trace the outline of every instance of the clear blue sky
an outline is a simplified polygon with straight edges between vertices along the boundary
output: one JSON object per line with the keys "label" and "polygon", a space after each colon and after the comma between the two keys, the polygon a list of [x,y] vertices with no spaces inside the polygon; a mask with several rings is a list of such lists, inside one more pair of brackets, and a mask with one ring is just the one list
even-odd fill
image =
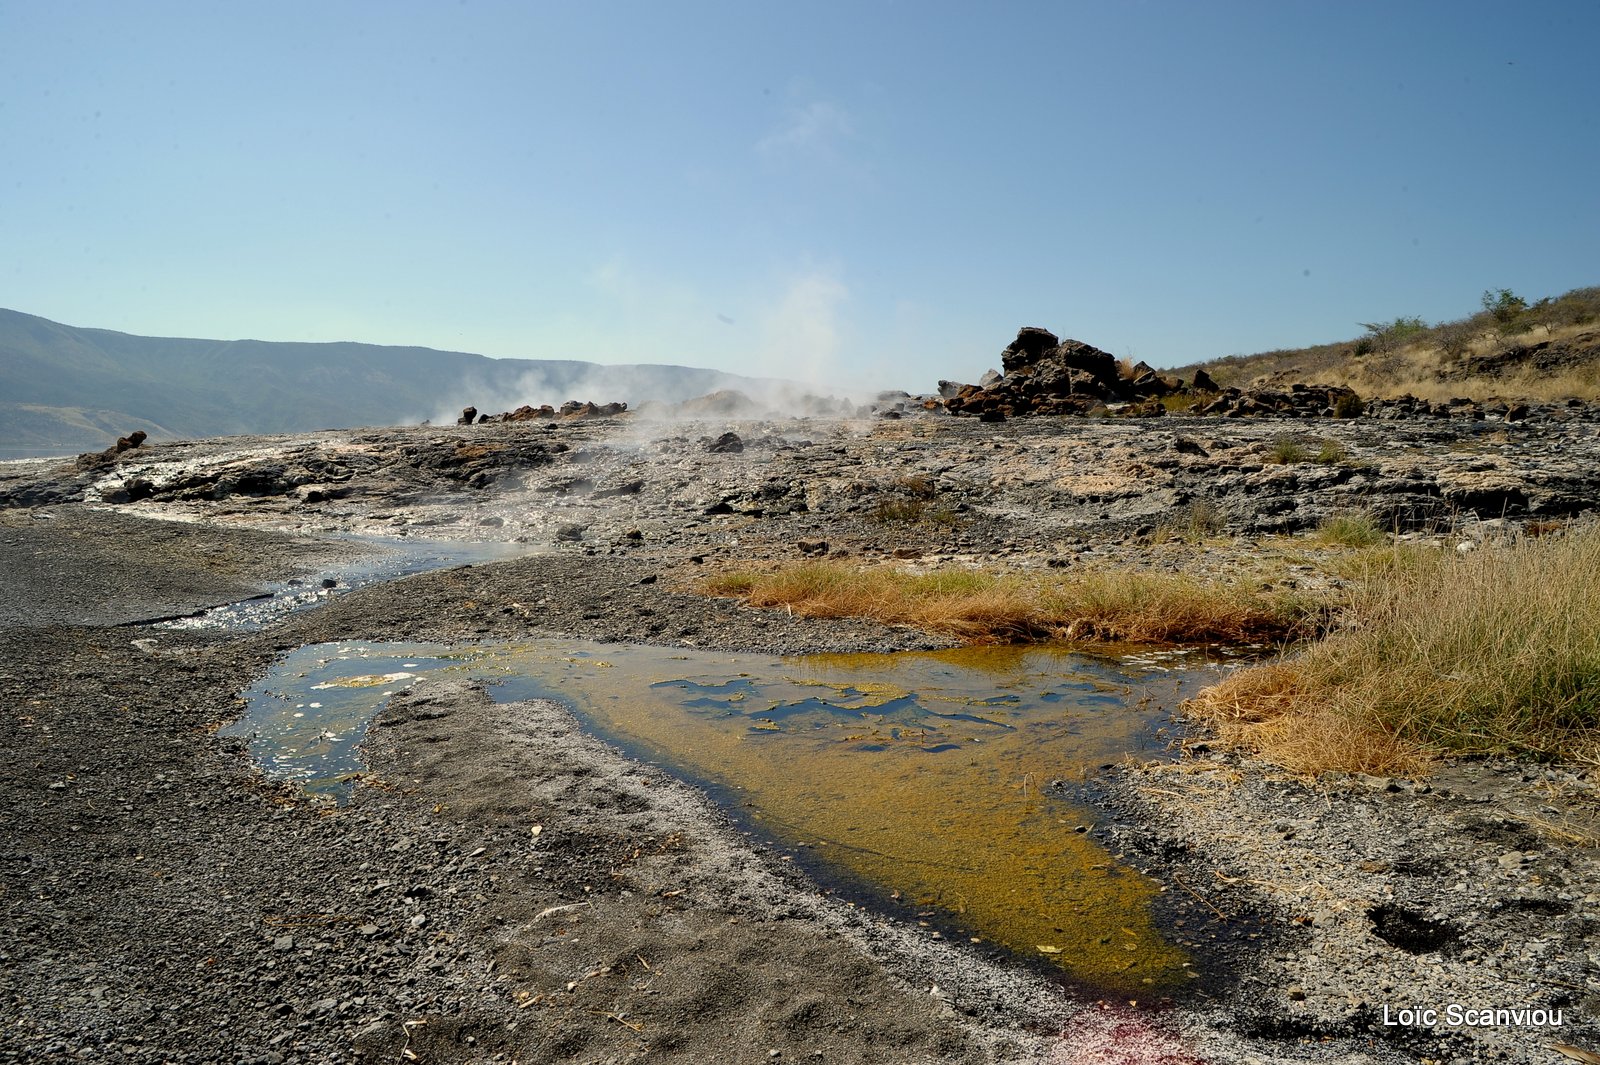
{"label": "clear blue sky", "polygon": [[788,376],[835,372],[860,385],[929,390],[937,378],[976,379],[1022,324],[1038,325],[1156,365],[1357,336],[1359,320],[1461,317],[1490,286],[1534,298],[1600,282],[1600,3],[1215,3],[573,2],[196,3],[0,0],[0,305],[65,322],[153,335],[417,344],[503,356],[681,363]]}

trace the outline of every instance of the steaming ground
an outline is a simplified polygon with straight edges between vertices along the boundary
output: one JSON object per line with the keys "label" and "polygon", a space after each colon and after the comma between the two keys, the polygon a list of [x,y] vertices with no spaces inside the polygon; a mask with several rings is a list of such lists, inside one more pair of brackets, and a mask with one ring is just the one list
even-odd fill
{"label": "steaming ground", "polygon": [[[1600,488],[1595,426],[1351,422],[1305,429],[1280,422],[1008,422],[907,419],[647,425],[637,421],[425,427],[193,442],[127,453],[102,470],[40,462],[0,465],[0,562],[9,604],[0,631],[0,787],[8,813],[0,932],[1,1060],[14,1061],[526,1061],[1554,1061],[1554,1041],[1597,1047],[1596,860],[1591,782],[1566,772],[1478,762],[1452,768],[1430,786],[1380,780],[1301,782],[1222,756],[1106,776],[1110,842],[1185,904],[1215,908],[1241,935],[1233,990],[1153,1010],[1091,1000],[827,896],[731,825],[696,792],[591,740],[554,704],[495,705],[468,685],[396,699],[368,746],[374,782],[336,813],[259,780],[238,747],[213,738],[240,691],[286,649],[336,639],[500,639],[552,635],[780,652],[922,648],[939,642],[912,631],[751,611],[686,590],[709,568],[830,555],[917,565],[1142,566],[1229,577],[1251,568],[1314,589],[1320,548],[1281,536],[1356,507],[1416,523],[1418,538],[1456,546],[1503,534],[1509,500],[1536,518],[1580,511]],[[206,605],[278,577],[315,574],[350,550],[328,533],[509,541],[528,556],[365,587],[255,634],[175,632],[119,623]],[[1452,1003],[1562,1011],[1562,1028],[1386,1026],[1382,1009]],[[1338,443],[1344,462],[1278,465],[1265,461],[1285,433]],[[1216,526],[1204,543],[1161,535],[1177,515]]]}

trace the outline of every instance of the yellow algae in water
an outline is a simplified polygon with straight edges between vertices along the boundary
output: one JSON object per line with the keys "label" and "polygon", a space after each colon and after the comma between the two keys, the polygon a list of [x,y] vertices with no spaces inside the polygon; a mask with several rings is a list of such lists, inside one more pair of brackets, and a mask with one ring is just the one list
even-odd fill
{"label": "yellow algae in water", "polygon": [[[497,678],[497,698],[553,697],[567,701],[597,730],[704,781],[737,792],[744,811],[782,839],[806,846],[822,865],[870,885],[887,900],[916,900],[919,916],[941,915],[970,939],[999,943],[1106,990],[1136,992],[1191,979],[1186,954],[1165,941],[1150,916],[1155,884],[1121,865],[1083,831],[1095,815],[1066,801],[1049,781],[1078,778],[1147,744],[1156,717],[1126,697],[1134,673],[1090,664],[1059,649],[1000,647],[914,654],[825,656],[790,659],[553,641],[427,650],[429,666],[401,675],[376,671],[417,661],[422,646],[390,645],[409,657],[357,663],[324,662],[306,679],[282,689],[330,688],[329,705],[307,729],[359,723],[381,702],[381,686],[442,671]],[[257,720],[255,725],[293,747],[295,732]],[[339,678],[346,667],[372,672]]]}
{"label": "yellow algae in water", "polygon": [[795,678],[790,683],[802,686],[818,687],[833,691],[838,698],[850,700],[852,708],[870,709],[898,699],[906,698],[909,694],[904,688],[890,684],[851,680],[852,681]]}
{"label": "yellow algae in water", "polygon": [[[605,674],[578,670],[560,677],[561,690],[601,729],[646,747],[689,773],[738,790],[747,808],[765,827],[861,879],[945,913],[970,933],[1054,963],[1097,987],[1126,991],[1184,981],[1187,954],[1165,941],[1150,916],[1155,884],[1118,864],[1104,848],[1076,830],[1093,816],[1041,788],[1054,777],[1075,776],[1128,751],[1130,722],[1113,683],[1081,672],[1063,685],[1077,701],[1039,702],[1039,675],[1052,661],[1013,647],[908,655],[829,655],[773,662],[766,672],[745,668],[660,676],[661,653],[642,647]],[[762,705],[745,712],[738,698],[750,695]]]}

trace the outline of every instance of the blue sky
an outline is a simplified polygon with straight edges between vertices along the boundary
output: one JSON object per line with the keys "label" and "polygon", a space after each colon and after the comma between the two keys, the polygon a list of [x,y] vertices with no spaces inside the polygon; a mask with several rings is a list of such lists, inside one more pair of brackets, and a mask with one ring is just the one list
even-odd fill
{"label": "blue sky", "polygon": [[417,344],[503,356],[678,363],[925,392],[940,378],[976,379],[1022,324],[1037,325],[1158,365],[1357,336],[1361,320],[1459,318],[1492,286],[1534,298],[1600,282],[1600,63],[1600,3],[1565,3],[760,3],[112,3],[0,0],[0,305],[73,324],[154,335]]}

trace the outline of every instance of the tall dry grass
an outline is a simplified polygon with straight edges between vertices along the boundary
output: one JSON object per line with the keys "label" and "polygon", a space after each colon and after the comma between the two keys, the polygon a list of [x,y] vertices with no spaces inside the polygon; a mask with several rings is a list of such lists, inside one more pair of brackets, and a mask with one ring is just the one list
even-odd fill
{"label": "tall dry grass", "polygon": [[1415,548],[1368,552],[1340,627],[1326,638],[1273,663],[1242,671],[1203,693],[1189,706],[1228,739],[1299,771],[1341,769],[1374,772],[1412,772],[1434,754],[1512,754],[1600,763],[1600,528],[1592,526],[1560,535],[1518,539],[1466,553]]}
{"label": "tall dry grass", "polygon": [[791,564],[770,572],[740,571],[709,577],[701,586],[707,594],[739,597],[754,607],[781,608],[810,617],[865,617],[889,624],[903,624],[975,641],[1019,641],[1049,639],[1241,643],[1285,640],[1310,633],[1316,618],[1308,602],[1290,595],[1169,575],[1128,571],[1038,575],[961,569],[915,572],[888,566],[858,566],[826,561]]}
{"label": "tall dry grass", "polygon": [[1589,346],[1600,315],[1600,287],[1586,287],[1543,300],[1504,316],[1488,309],[1377,345],[1368,337],[1310,347],[1225,357],[1174,369],[1173,373],[1190,377],[1196,368],[1204,368],[1219,384],[1237,386],[1293,380],[1345,385],[1367,398],[1394,398],[1408,394],[1434,402],[1463,396],[1480,401],[1496,398],[1547,401],[1600,399],[1600,363],[1587,359],[1556,372],[1541,372],[1525,366],[1488,375],[1464,376],[1457,372],[1462,360],[1504,352],[1513,347],[1546,341]]}

